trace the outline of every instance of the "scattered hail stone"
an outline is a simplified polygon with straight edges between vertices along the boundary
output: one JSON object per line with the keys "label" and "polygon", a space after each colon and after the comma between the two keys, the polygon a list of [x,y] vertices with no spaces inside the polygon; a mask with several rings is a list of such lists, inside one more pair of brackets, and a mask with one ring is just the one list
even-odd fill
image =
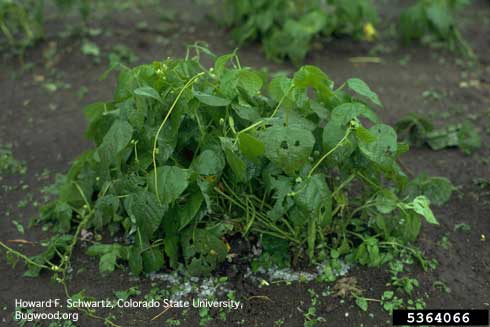
{"label": "scattered hail stone", "polygon": [[[276,266],[267,269],[259,268],[256,272],[252,272],[251,268],[247,268],[247,271],[244,276],[256,282],[260,282],[261,279],[266,278],[270,282],[280,281],[289,282],[301,281],[302,282],[308,282],[313,280],[322,275],[328,263],[322,263],[316,266],[315,271],[310,272],[302,271],[295,271],[290,268],[279,268]],[[350,266],[343,262],[340,262],[340,270],[334,269],[334,273],[336,277],[341,277],[347,274],[350,268]]]}
{"label": "scattered hail stone", "polygon": [[171,300],[181,300],[192,295],[199,298],[212,298],[222,296],[231,291],[229,285],[218,277],[210,277],[202,278],[185,276],[176,272],[171,273],[153,273],[149,275],[150,280],[155,281],[160,281],[169,285],[161,285],[167,289],[172,287],[172,291],[169,295]]}
{"label": "scattered hail stone", "polygon": [[92,240],[93,236],[93,233],[88,231],[89,230],[83,229],[82,229],[80,233],[80,239],[83,241],[87,241]]}

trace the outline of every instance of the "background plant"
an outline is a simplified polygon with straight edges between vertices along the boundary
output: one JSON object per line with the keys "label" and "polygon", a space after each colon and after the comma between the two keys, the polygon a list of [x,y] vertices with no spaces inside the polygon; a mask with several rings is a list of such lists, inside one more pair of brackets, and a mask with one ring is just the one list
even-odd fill
{"label": "background plant", "polygon": [[440,150],[446,148],[457,147],[466,154],[470,154],[479,149],[481,145],[481,139],[478,130],[470,121],[466,120],[461,123],[447,125],[436,129],[430,121],[425,118],[413,113],[410,113],[398,121],[395,127],[400,138],[412,145],[419,146],[426,144],[433,150]]}
{"label": "background plant", "polygon": [[473,58],[475,55],[462,36],[458,28],[457,20],[455,16],[456,11],[469,3],[469,0],[419,0],[416,4],[406,9],[400,16],[399,28],[402,39],[406,44],[412,41],[421,41],[425,43],[431,43],[444,42],[450,50],[458,52],[467,57]]}
{"label": "background plant", "polygon": [[287,58],[296,63],[301,62],[309,51],[313,40],[319,36],[347,35],[357,39],[367,38],[372,39],[375,35],[374,25],[378,20],[376,11],[369,0],[350,0],[346,1],[328,0],[301,0],[289,1],[285,0],[257,1],[246,0],[240,1],[224,0],[217,16],[219,21],[226,26],[231,28],[231,34],[234,40],[240,45],[257,40],[262,43],[266,55],[270,58],[281,60]]}
{"label": "background plant", "polygon": [[44,1],[30,1],[0,0],[0,29],[10,46],[19,46],[24,47],[31,44],[43,36],[43,19]]}
{"label": "background plant", "polygon": [[[7,44],[9,49],[22,52],[26,47],[31,46],[45,37],[44,22],[45,24],[45,13],[49,12],[53,12],[57,15],[78,15],[80,22],[67,26],[71,33],[75,33],[80,36],[86,36],[90,19],[97,15],[97,12],[107,12],[108,9],[114,10],[119,9],[134,8],[139,4],[131,0],[121,1],[116,4],[98,0],[0,0],[0,29]],[[149,0],[138,3],[142,6],[149,4],[152,0]]]}

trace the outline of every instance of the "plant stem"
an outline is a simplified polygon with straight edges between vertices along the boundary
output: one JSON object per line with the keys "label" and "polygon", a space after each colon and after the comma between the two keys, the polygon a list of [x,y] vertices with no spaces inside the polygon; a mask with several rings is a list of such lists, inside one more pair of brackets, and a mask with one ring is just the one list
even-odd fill
{"label": "plant stem", "polygon": [[171,106],[164,119],[159,127],[155,136],[154,141],[152,153],[154,173],[155,194],[158,200],[161,205],[161,200],[159,195],[158,186],[158,179],[157,170],[156,155],[158,142],[158,138],[170,115],[173,111],[178,101],[181,97],[183,93],[187,88],[191,86],[193,82],[197,80],[200,77],[206,73],[202,72],[193,76],[184,86],[180,91]]}
{"label": "plant stem", "polygon": [[312,176],[314,172],[323,161],[330,155],[340,147],[350,134],[351,132],[351,128],[348,128],[343,138],[330,150],[320,158],[317,162],[312,168],[308,174],[308,178]]}
{"label": "plant stem", "polygon": [[275,108],[270,118],[273,118],[277,113],[279,109],[283,102],[289,94],[294,87],[294,85],[292,81],[290,86],[286,92],[281,98],[279,102]]}
{"label": "plant stem", "polygon": [[4,243],[0,241],[0,246],[4,248],[7,252],[11,253],[22,259],[26,262],[30,264],[38,267],[44,269],[48,269],[48,270],[52,269],[48,266],[41,264],[38,263],[34,261],[25,255],[4,244]]}
{"label": "plant stem", "polygon": [[342,189],[351,182],[356,175],[354,174],[351,175],[335,189],[331,196],[333,197]]}

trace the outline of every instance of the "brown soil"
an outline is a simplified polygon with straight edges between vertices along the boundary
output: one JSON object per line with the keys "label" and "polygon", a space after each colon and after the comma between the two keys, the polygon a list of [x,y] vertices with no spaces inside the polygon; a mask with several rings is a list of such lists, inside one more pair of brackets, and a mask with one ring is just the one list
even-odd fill
{"label": "brown soil", "polygon": [[[412,273],[421,283],[418,294],[426,299],[427,307],[436,309],[475,308],[490,309],[490,195],[474,183],[475,178],[490,178],[490,37],[490,2],[478,0],[462,14],[461,22],[466,37],[481,60],[471,68],[466,68],[456,56],[422,47],[401,48],[393,39],[382,40],[376,47],[383,63],[353,64],[348,58],[368,55],[372,45],[340,40],[329,42],[308,57],[307,62],[319,66],[339,83],[353,76],[363,78],[380,96],[386,107],[379,113],[388,123],[393,123],[406,113],[417,112],[429,115],[438,123],[453,122],[469,119],[480,127],[483,147],[471,156],[466,156],[456,149],[435,152],[425,148],[412,150],[403,159],[407,167],[416,174],[423,172],[449,177],[459,188],[448,204],[435,210],[442,226],[425,226],[418,242],[429,257],[436,258],[440,265],[433,273],[425,273],[418,267]],[[16,58],[3,59],[0,75],[0,144],[13,143],[15,156],[27,163],[28,173],[24,176],[8,176],[0,183],[14,187],[8,191],[0,190],[0,241],[20,238],[35,241],[48,237],[39,228],[27,229],[25,235],[19,235],[11,221],[15,219],[27,226],[29,219],[37,214],[38,209],[31,205],[20,209],[17,204],[31,192],[37,200],[40,188],[52,181],[55,173],[66,171],[70,161],[92,145],[84,138],[85,122],[81,108],[90,103],[110,99],[114,88],[114,78],[101,82],[97,80],[106,68],[106,55],[115,44],[126,44],[144,62],[185,54],[185,46],[199,40],[207,42],[215,53],[225,53],[234,49],[227,34],[205,18],[201,9],[196,8],[187,1],[169,1],[168,8],[183,9],[184,14],[166,31],[140,31],[134,26],[144,18],[150,27],[158,23],[158,11],[148,10],[139,14],[129,13],[110,16],[101,22],[103,33],[93,39],[102,49],[101,64],[97,64],[79,52],[80,41],[75,38],[61,39],[54,36],[69,19],[52,22],[48,29],[48,42],[44,42],[27,52],[25,61],[34,63],[32,70],[13,77],[20,69]],[[327,285],[315,283],[262,287],[237,278],[234,285],[244,303],[244,308],[230,313],[225,323],[216,318],[208,326],[274,326],[275,320],[284,319],[284,326],[303,326],[303,313],[309,307],[310,297],[307,290],[313,288],[320,294]],[[0,325],[17,326],[11,319],[15,298],[31,299],[64,298],[64,291],[45,274],[35,280],[22,277],[23,267],[10,268],[5,262],[2,251],[0,269]],[[96,260],[82,255],[82,250],[78,248],[73,267],[86,269],[83,274],[75,274],[69,285],[71,293],[86,289],[86,294],[100,299],[112,296],[112,291],[138,284],[144,293],[153,286],[147,278],[135,283],[124,272],[117,272],[104,279],[99,274]],[[376,304],[370,304],[369,314],[359,310],[352,299],[322,297],[317,313],[327,321],[318,326],[391,326],[391,318]],[[199,326],[199,316],[194,309],[183,320],[178,310],[170,310],[152,324],[147,321],[159,311],[129,310],[116,313],[116,321],[123,326],[162,326],[169,317],[182,319],[182,326]],[[390,278],[385,271],[360,267],[350,272],[369,298],[380,298]],[[269,67],[270,71],[294,70],[293,65],[272,63],[266,60],[256,44],[240,50],[241,62],[252,67]],[[407,1],[383,1],[384,21],[388,22]],[[72,87],[49,93],[39,81],[43,76],[45,80],[62,80]],[[56,42],[58,50],[55,60],[46,65],[46,55],[51,42]],[[82,316],[77,326],[103,326],[103,322]],[[443,95],[441,100],[426,99],[421,94],[429,89]],[[450,293],[445,293],[433,287],[434,281],[442,281],[451,289]],[[470,232],[454,231],[454,225],[466,222],[471,228]],[[446,249],[437,244],[445,234],[450,246]],[[76,93],[83,85],[89,90],[81,100]],[[467,88],[460,87],[460,81],[478,80]],[[49,169],[51,177],[46,179],[38,177],[44,169]],[[26,245],[21,250],[34,254],[38,248]],[[29,185],[28,189],[22,189],[21,184]]]}

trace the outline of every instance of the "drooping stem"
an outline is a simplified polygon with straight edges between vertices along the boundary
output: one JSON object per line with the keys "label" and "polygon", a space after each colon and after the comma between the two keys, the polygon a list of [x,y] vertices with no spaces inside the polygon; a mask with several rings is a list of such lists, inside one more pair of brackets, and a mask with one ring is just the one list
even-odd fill
{"label": "drooping stem", "polygon": [[312,168],[308,174],[308,177],[311,177],[320,164],[330,155],[338,149],[344,142],[350,134],[351,132],[351,128],[348,128],[343,138],[330,150],[322,156]]}
{"label": "drooping stem", "polygon": [[270,117],[271,118],[273,118],[277,113],[279,109],[283,102],[289,94],[294,87],[294,85],[292,81],[291,84],[287,91],[284,94],[281,98]]}
{"label": "drooping stem", "polygon": [[154,173],[154,177],[155,193],[158,200],[161,205],[161,200],[159,195],[158,186],[157,168],[156,157],[158,141],[159,136],[168,119],[176,106],[177,103],[180,99],[184,91],[189,87],[200,77],[206,73],[202,72],[193,76],[184,86],[180,91],[171,106],[159,127],[155,136],[154,141],[152,153]]}
{"label": "drooping stem", "polygon": [[332,194],[332,198],[333,197],[341,190],[346,186],[354,179],[356,175],[354,174],[352,174],[336,188]]}
{"label": "drooping stem", "polygon": [[0,241],[0,246],[4,248],[8,253],[11,253],[18,257],[22,259],[26,262],[37,267],[44,269],[51,269],[51,268],[47,266],[36,262],[31,259],[23,254],[17,251]]}

